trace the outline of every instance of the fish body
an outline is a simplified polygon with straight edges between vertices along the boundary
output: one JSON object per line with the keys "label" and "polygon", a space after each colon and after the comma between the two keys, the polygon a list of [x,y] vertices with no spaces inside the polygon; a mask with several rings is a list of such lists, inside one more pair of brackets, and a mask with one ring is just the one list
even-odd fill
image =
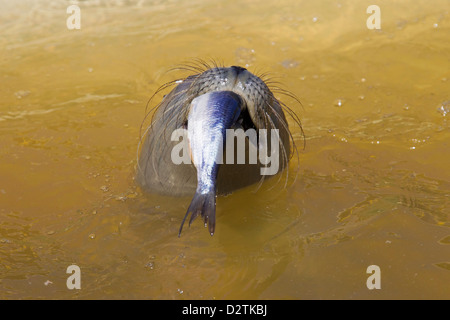
{"label": "fish body", "polygon": [[200,214],[211,235],[214,235],[215,225],[215,203],[217,188],[217,178],[219,167],[222,162],[226,131],[234,126],[240,114],[243,105],[242,100],[236,93],[229,91],[214,91],[202,95],[196,98],[192,101],[187,123],[188,127],[188,136],[192,161],[197,170],[197,185],[196,192],[187,211],[180,228],[179,235],[181,234],[182,228],[185,220],[190,213],[191,215],[189,225]]}

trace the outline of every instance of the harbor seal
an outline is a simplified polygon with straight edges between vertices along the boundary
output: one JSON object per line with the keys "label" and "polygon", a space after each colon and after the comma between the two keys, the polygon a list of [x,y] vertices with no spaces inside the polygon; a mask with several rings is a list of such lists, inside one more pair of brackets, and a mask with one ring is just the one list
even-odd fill
{"label": "harbor seal", "polygon": [[[215,229],[215,210],[216,196],[230,193],[235,190],[263,181],[268,174],[261,174],[268,165],[267,159],[277,164],[276,173],[286,169],[296,147],[295,142],[289,128],[284,111],[290,115],[303,132],[300,121],[293,111],[277,99],[264,81],[241,66],[224,67],[215,65],[211,67],[203,63],[202,67],[195,66],[188,69],[198,72],[181,80],[174,81],[161,87],[157,92],[171,85],[177,85],[157,105],[150,124],[143,135],[140,143],[136,175],[136,181],[144,191],[174,196],[194,196],[179,230],[180,235],[185,219],[192,213],[189,224],[200,214],[211,235]],[[228,130],[244,133],[245,151],[238,147],[238,142],[228,150],[224,144],[239,139],[236,135],[226,139],[225,134]],[[252,149],[262,153],[263,141],[267,158],[259,157],[256,162],[249,161]],[[191,161],[181,161],[173,158],[180,156],[179,152],[183,152],[182,159]],[[179,147],[184,140],[188,150]],[[219,162],[218,154],[224,159],[232,160]]]}

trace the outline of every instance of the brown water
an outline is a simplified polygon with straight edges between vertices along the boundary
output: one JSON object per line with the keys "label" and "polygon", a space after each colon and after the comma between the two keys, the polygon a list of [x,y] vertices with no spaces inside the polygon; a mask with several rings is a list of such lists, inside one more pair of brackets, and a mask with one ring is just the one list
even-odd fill
{"label": "brown water", "polygon": [[[19,0],[0,3],[0,299],[56,298],[199,299],[450,299],[450,114],[450,8],[448,0],[422,1],[376,1],[381,9],[381,30],[369,30],[366,26],[368,1],[132,1],[81,1],[81,30],[67,30],[67,2]],[[243,65],[251,71],[266,72],[301,99],[303,108],[288,97],[278,96],[300,115],[306,136],[306,148],[299,130],[290,122],[299,150],[299,169],[295,181],[292,174],[287,187],[275,177],[255,192],[255,186],[217,199],[217,228],[212,238],[198,220],[178,238],[177,231],[191,199],[143,195],[133,181],[140,127],[148,98],[160,85],[181,75],[167,70],[192,58],[217,59],[227,65]],[[81,268],[81,290],[68,290],[66,268],[74,263]],[[369,290],[366,285],[368,265],[381,267],[381,289]],[[292,162],[290,173],[295,172],[298,163]]]}

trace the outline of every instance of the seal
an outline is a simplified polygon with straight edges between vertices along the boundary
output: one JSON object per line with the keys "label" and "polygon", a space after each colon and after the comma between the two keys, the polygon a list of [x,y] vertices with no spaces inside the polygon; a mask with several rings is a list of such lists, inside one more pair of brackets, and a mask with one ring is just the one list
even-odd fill
{"label": "seal", "polygon": [[[249,161],[253,149],[272,156],[271,160],[277,164],[277,173],[287,168],[294,151],[298,154],[295,142],[286,120],[284,110],[291,116],[303,132],[300,121],[293,111],[277,99],[264,80],[244,68],[237,66],[226,67],[202,63],[201,67],[197,65],[186,67],[196,73],[181,80],[173,81],[161,87],[155,94],[172,85],[176,85],[155,108],[150,124],[142,135],[138,151],[136,180],[143,191],[174,196],[194,196],[183,220],[179,232],[180,236],[185,219],[191,214],[190,223],[200,214],[211,235],[214,235],[216,197],[264,180],[267,175],[261,174],[268,164],[267,158],[260,157],[255,161]],[[228,141],[235,141],[235,136],[228,137],[228,130],[244,133],[245,145],[243,152],[235,143],[229,150]],[[179,149],[180,139],[188,145],[190,161],[174,161],[174,157]],[[174,139],[174,133],[182,131],[181,135]],[[298,100],[293,95],[285,91],[280,91]],[[239,162],[239,156],[247,160]],[[289,171],[286,169],[286,183]],[[218,161],[223,158],[231,161]]]}

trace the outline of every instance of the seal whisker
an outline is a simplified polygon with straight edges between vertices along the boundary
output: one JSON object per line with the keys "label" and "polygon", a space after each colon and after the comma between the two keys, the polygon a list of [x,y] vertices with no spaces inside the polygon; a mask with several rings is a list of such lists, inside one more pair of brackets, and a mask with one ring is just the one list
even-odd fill
{"label": "seal whisker", "polygon": [[[143,125],[151,113],[156,110],[161,106],[161,102],[147,112],[149,104],[154,97],[160,92],[165,89],[175,84],[181,80],[174,80],[169,82],[168,82],[159,87],[156,91],[150,98],[147,102],[145,110],[145,116],[142,122],[141,121],[140,132],[140,139],[142,140],[146,133],[142,134],[141,135]],[[150,122],[153,122],[154,112],[153,115]]]}
{"label": "seal whisker", "polygon": [[[286,189],[289,173],[288,160],[285,148],[280,139],[279,141],[279,148],[281,145],[282,153],[282,161],[283,159],[282,169],[286,169],[286,178],[285,187]],[[266,113],[268,119],[272,128],[277,129],[273,121],[270,116]],[[282,119],[279,119],[279,120],[286,129],[287,126]],[[271,105],[267,103],[268,107],[273,111],[275,111],[273,109]],[[280,176],[277,183],[281,180],[281,174]],[[274,112],[274,113],[278,118],[278,115]],[[271,150],[274,146],[271,145]]]}
{"label": "seal whisker", "polygon": [[[274,109],[271,104],[267,103],[268,108],[270,108],[272,112],[284,128],[287,133],[288,133],[297,157],[299,160],[299,156],[297,147],[294,139],[287,125],[286,120],[281,117]],[[281,145],[284,151],[283,156],[284,163],[287,167],[287,171],[289,170],[289,166],[287,164],[289,159],[287,157],[284,145]],[[294,181],[294,183],[296,179],[299,171],[299,163],[297,163],[297,168],[295,177]],[[275,100],[281,108],[284,104],[282,103],[274,97]],[[301,124],[299,123],[298,123],[300,127],[301,129]],[[291,159],[293,155],[294,154],[291,154]]]}
{"label": "seal whisker", "polygon": [[[298,126],[300,129],[301,133],[303,137],[303,149],[305,149],[306,144],[306,140],[305,135],[302,124],[301,124],[300,120],[293,110],[288,107],[285,103],[281,102],[279,102],[280,105],[282,109],[288,113],[288,114],[294,121]],[[292,140],[294,143],[294,139],[291,132],[289,131]],[[294,147],[296,148],[296,144]]]}

